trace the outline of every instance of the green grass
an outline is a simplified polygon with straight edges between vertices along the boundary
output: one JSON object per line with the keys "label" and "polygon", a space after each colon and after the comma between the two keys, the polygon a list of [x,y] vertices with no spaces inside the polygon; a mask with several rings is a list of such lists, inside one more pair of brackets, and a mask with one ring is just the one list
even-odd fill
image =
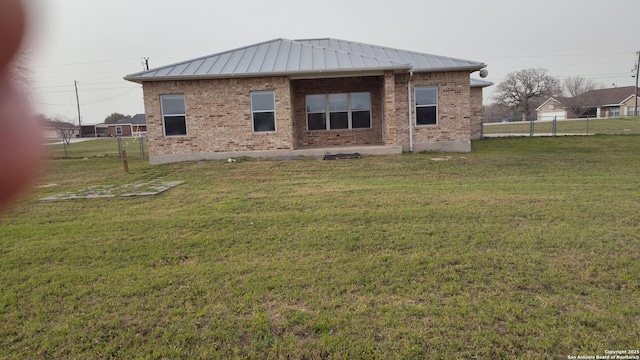
{"label": "green grass", "polygon": [[[118,142],[117,138],[99,138],[86,141],[67,145],[67,156],[72,159],[85,158],[108,157],[118,157],[119,153]],[[123,137],[121,140],[122,147],[127,153],[127,158],[142,158],[140,146],[140,139],[133,137]],[[65,158],[65,154],[64,145],[60,144],[44,146],[47,158],[56,159]],[[144,156],[148,158],[148,150],[146,142],[146,138],[143,138]]]}
{"label": "green grass", "polygon": [[[558,121],[556,130],[558,134],[607,134],[611,135],[622,134],[640,134],[640,117],[627,117],[623,118],[601,119],[578,120]],[[499,134],[530,134],[530,122],[520,122],[516,123],[503,123],[484,126],[484,134],[488,135]],[[534,124],[534,134],[551,134],[553,130],[553,122],[545,121],[546,122],[536,121]]]}
{"label": "green grass", "polygon": [[[132,160],[126,175],[118,158],[50,160],[39,184],[58,184],[35,191],[0,217],[0,357],[9,359],[138,358],[364,359],[489,358],[565,358],[569,355],[603,355],[606,349],[636,349],[640,335],[640,260],[638,208],[640,201],[640,136],[596,136],[556,138],[493,139],[474,142],[471,154],[449,154],[449,161],[431,161],[442,154],[427,153],[333,161],[316,160],[185,163],[150,167],[144,160]],[[38,198],[98,184],[121,184],[157,178],[186,182],[158,197],[38,202]]]}

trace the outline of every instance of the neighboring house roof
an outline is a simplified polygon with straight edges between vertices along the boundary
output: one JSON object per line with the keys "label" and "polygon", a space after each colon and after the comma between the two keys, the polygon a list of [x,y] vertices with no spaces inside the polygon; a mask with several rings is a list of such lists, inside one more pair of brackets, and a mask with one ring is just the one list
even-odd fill
{"label": "neighboring house roof", "polygon": [[330,72],[352,72],[394,70],[401,71],[430,71],[465,70],[474,71],[487,66],[483,63],[378,46],[328,38],[300,40],[277,39],[207,56],[128,75],[124,79],[136,82],[188,79],[224,78],[241,76],[248,77],[323,73]]}
{"label": "neighboring house roof", "polygon": [[538,107],[537,106],[536,111],[539,111],[545,107],[549,102],[554,101],[554,102],[559,104],[565,106],[568,102],[566,97],[561,97],[557,96],[555,97],[551,97],[545,101]]}
{"label": "neighboring house roof", "polygon": [[494,83],[489,81],[478,79],[471,78],[470,81],[470,86],[473,88],[482,88],[494,85]]}
{"label": "neighboring house roof", "polygon": [[132,125],[137,126],[146,125],[146,121],[145,114],[137,114],[132,117],[130,117],[124,118],[113,123],[108,124],[108,126],[125,125]]}
{"label": "neighboring house roof", "polygon": [[[588,91],[576,97],[577,101],[591,107],[612,106],[617,106],[621,105],[630,98],[635,97],[635,86],[628,86],[626,87],[622,87],[603,89],[599,89]],[[549,101],[554,100],[563,105],[568,105],[575,99],[567,97],[555,96],[557,97],[551,97],[538,107],[536,110],[542,109]]]}
{"label": "neighboring house roof", "polygon": [[78,128],[76,127],[78,126],[68,122],[56,121],[45,119],[41,121],[41,127],[46,128],[57,129],[61,129]]}
{"label": "neighboring house roof", "polygon": [[625,87],[622,87],[605,89],[591,90],[579,96],[594,100],[589,101],[589,105],[595,106],[614,105],[618,105],[623,104],[630,96],[635,96],[635,91],[636,91],[634,86],[629,86]]}

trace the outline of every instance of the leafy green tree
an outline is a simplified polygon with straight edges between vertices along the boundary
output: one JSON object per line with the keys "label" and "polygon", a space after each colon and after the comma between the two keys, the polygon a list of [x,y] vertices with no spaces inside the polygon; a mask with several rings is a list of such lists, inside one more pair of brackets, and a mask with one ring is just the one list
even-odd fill
{"label": "leafy green tree", "polygon": [[129,115],[125,115],[117,112],[114,112],[106,117],[104,121],[104,123],[108,124],[117,122],[118,121],[125,118],[129,118],[130,117]]}

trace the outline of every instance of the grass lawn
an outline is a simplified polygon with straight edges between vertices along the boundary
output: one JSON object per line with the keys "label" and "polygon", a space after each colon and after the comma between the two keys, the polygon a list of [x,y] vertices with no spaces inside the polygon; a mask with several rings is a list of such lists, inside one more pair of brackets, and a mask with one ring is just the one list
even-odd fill
{"label": "grass lawn", "polygon": [[[638,209],[640,202],[640,136],[597,136],[587,137],[493,139],[474,142],[472,154],[409,154],[334,161],[321,160],[209,162],[149,166],[144,160],[130,160],[131,174],[125,174],[118,158],[49,160],[38,188],[0,218],[0,357],[11,359],[135,358],[368,359],[484,358],[563,358],[572,355],[604,355],[605,350],[636,349],[640,344],[640,258]],[[185,183],[157,197],[96,199],[42,202],[36,199],[93,185],[116,185],[158,178]]]}
{"label": "grass lawn", "polygon": [[[67,155],[69,159],[104,157],[117,157],[119,153],[118,139],[114,137],[104,138],[91,139],[82,142],[67,144]],[[128,158],[142,158],[141,140],[145,157],[148,157],[148,150],[145,137],[141,139],[134,137],[122,137],[121,140],[122,149],[126,150]],[[60,159],[65,158],[65,151],[63,143],[62,144],[48,145],[44,147],[47,157],[53,159]]]}
{"label": "grass lawn", "polygon": [[[557,134],[611,134],[640,134],[640,117],[626,117],[624,118],[600,119],[579,120],[557,121],[557,126],[556,130]],[[530,134],[530,122],[519,122],[515,123],[503,123],[484,126],[484,134],[488,135],[497,134]],[[534,121],[534,134],[551,134],[553,130],[553,122],[549,121]]]}

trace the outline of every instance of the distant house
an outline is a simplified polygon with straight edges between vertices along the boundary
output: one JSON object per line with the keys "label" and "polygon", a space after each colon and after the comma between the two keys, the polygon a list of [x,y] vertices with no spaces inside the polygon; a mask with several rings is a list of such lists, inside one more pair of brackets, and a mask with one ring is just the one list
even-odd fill
{"label": "distant house", "polygon": [[137,114],[132,117],[125,118],[118,121],[114,123],[107,124],[108,129],[107,132],[107,136],[113,137],[122,136],[134,136],[146,134],[147,130],[145,114]]}
{"label": "distant house", "polygon": [[60,133],[60,129],[68,129],[73,130],[73,134],[70,136],[74,137],[78,135],[78,126],[67,122],[49,120],[43,116],[40,116],[39,120],[42,131],[42,135],[44,139],[61,139],[62,137]]}
{"label": "distant house", "polygon": [[277,39],[129,75],[124,79],[142,84],[144,96],[150,158],[152,164],[189,160],[220,159],[232,156],[268,157],[295,156],[320,156],[328,153],[357,152],[364,154],[392,154],[408,151],[418,152],[428,150],[467,152],[471,150],[470,142],[482,120],[482,88],[490,83],[471,83],[470,74],[486,67],[485,63],[329,38],[298,40]]}
{"label": "distant house", "polygon": [[[586,117],[585,116],[603,118],[610,117],[633,116],[636,102],[635,96],[636,90],[634,86],[625,87],[591,90],[574,98],[560,97],[550,97],[536,109],[538,120],[551,120],[555,119],[559,120],[571,118]],[[577,108],[582,108],[579,115],[576,110]]]}

